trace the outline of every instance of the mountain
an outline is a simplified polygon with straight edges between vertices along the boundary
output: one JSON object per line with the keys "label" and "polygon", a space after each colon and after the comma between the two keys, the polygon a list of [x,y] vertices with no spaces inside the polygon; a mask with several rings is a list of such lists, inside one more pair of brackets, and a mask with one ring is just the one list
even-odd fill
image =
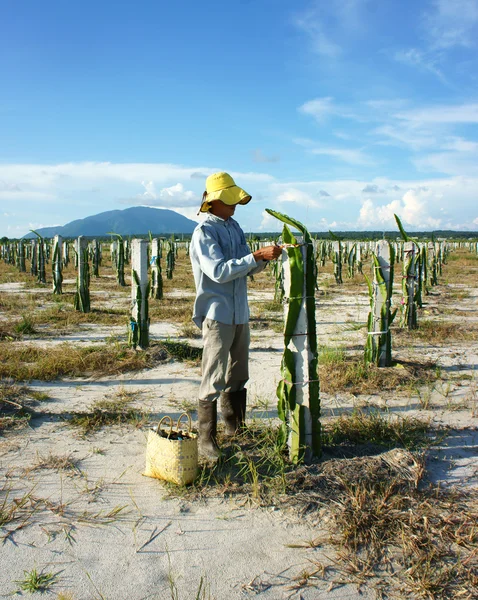
{"label": "mountain", "polygon": [[[36,230],[42,237],[50,238],[57,234],[67,238],[75,238],[81,235],[91,237],[99,237],[106,236],[110,231],[124,236],[135,235],[147,235],[150,230],[153,235],[191,234],[197,223],[171,210],[145,207],[132,207],[122,210],[113,210],[73,221],[63,226],[47,227]],[[30,233],[23,238],[33,238],[36,234]]]}

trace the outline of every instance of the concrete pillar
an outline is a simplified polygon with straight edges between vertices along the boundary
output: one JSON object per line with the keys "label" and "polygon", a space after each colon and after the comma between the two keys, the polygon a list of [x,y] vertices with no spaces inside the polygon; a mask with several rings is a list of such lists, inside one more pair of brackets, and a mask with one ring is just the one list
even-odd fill
{"label": "concrete pillar", "polygon": [[132,289],[131,328],[129,336],[129,345],[133,347],[139,346],[142,350],[149,346],[149,297],[148,262],[148,240],[134,239],[131,245]]}

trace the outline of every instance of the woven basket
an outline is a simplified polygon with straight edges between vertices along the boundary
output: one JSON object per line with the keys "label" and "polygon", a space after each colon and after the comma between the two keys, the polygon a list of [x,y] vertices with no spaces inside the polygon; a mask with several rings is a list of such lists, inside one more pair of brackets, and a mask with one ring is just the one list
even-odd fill
{"label": "woven basket", "polygon": [[[146,476],[165,480],[180,485],[190,484],[196,478],[198,467],[198,455],[197,436],[191,430],[191,418],[187,413],[183,413],[177,421],[175,430],[173,430],[173,419],[166,414],[159,422],[157,428],[149,430],[146,451],[146,466],[144,474]],[[188,418],[188,428],[185,432],[179,429],[179,424],[183,417]],[[162,431],[161,426],[164,420],[170,420],[169,432]],[[183,439],[170,439],[173,433],[179,435]]]}

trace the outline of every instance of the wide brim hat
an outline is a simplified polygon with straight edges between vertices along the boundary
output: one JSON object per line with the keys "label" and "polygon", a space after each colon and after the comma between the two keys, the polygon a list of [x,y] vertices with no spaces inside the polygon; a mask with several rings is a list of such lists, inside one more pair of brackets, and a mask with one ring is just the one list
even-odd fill
{"label": "wide brim hat", "polygon": [[218,172],[209,176],[206,181],[206,190],[203,195],[200,212],[208,212],[211,206],[211,202],[218,200],[222,201],[226,205],[246,204],[251,200],[251,196],[244,190],[235,184],[234,180],[227,172]]}

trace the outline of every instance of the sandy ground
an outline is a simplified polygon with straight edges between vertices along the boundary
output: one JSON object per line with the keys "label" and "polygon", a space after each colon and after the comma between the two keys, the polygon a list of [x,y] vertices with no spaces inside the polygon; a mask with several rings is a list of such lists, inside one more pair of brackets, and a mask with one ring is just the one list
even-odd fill
{"label": "sandy ground", "polygon": [[[295,590],[294,578],[317,558],[323,560],[333,550],[317,548],[291,548],[287,545],[316,539],[320,530],[276,508],[260,509],[247,504],[216,499],[194,502],[170,497],[163,483],[142,476],[147,428],[109,427],[84,438],[63,423],[62,414],[86,409],[92,402],[125,389],[137,393],[136,404],[151,412],[151,424],[165,413],[175,417],[196,400],[200,377],[200,369],[183,363],[169,362],[151,369],[113,378],[62,380],[50,383],[32,382],[31,388],[46,392],[51,399],[41,404],[28,429],[0,437],[0,478],[11,488],[10,497],[19,497],[26,492],[46,501],[34,505],[35,513],[23,529],[6,538],[0,549],[0,598],[7,598],[17,590],[25,571],[41,570],[58,574],[58,580],[43,596],[55,599],[60,591],[69,591],[75,600],[103,598],[119,600],[195,598],[202,577],[207,583],[211,598],[222,600],[257,597],[266,599],[373,598],[372,593],[349,584],[329,588],[327,584]],[[387,393],[370,395],[322,394],[323,418],[327,420],[356,407],[376,406],[451,426],[448,436],[428,454],[428,480],[446,485],[477,487],[478,453],[478,420],[476,368],[478,361],[478,340],[463,347],[463,343],[436,347],[423,344],[423,357],[437,362],[450,378],[430,389],[420,389],[413,395]],[[272,332],[252,330],[249,395],[249,419],[276,419],[275,393],[283,344],[281,335]],[[320,344],[364,347],[364,332],[349,325],[366,320],[369,298],[364,294],[345,294],[331,298],[320,296],[317,314]],[[44,345],[69,341],[76,344],[102,343],[116,328],[89,327],[70,335],[30,341]],[[42,456],[69,455],[76,463],[75,471],[27,470]],[[473,289],[471,297],[459,302],[462,319],[478,320],[478,291]],[[151,333],[153,340],[177,335],[178,328],[168,323],[152,324]],[[3,284],[0,293],[19,293],[22,285]],[[434,300],[431,296],[426,310],[432,313]],[[270,297],[256,292],[251,299]],[[177,588],[177,597],[171,591],[171,580]],[[423,407],[426,394],[428,409]]]}

